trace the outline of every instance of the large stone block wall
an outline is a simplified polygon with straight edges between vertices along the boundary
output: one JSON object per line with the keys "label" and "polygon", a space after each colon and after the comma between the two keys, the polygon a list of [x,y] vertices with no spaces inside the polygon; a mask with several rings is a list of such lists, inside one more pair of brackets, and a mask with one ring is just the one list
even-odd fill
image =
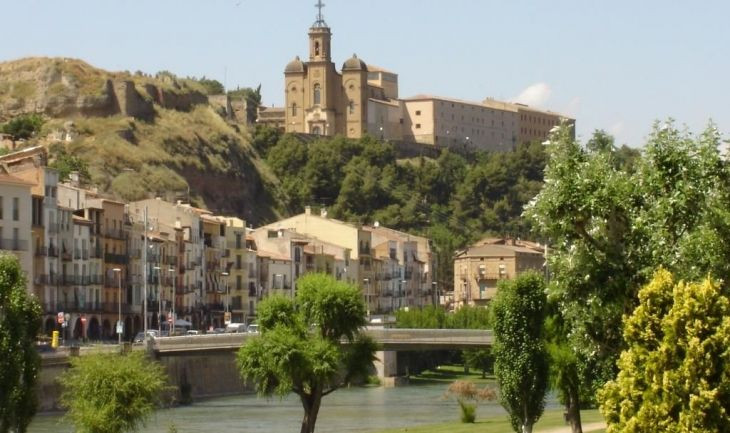
{"label": "large stone block wall", "polygon": [[235,351],[218,351],[201,354],[179,354],[172,356],[164,355],[157,358],[167,370],[171,385],[178,390],[178,397],[181,397],[179,393],[184,384],[189,384],[192,400],[197,399],[239,394],[252,389],[246,387],[241,379],[236,366]]}

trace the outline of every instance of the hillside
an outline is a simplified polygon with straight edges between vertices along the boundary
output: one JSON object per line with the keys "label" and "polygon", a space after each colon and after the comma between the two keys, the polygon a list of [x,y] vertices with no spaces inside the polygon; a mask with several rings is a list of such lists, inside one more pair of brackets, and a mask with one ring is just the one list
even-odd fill
{"label": "hillside", "polygon": [[276,218],[280,204],[275,201],[277,182],[249,144],[250,137],[244,126],[225,120],[208,101],[205,86],[196,80],[179,78],[167,72],[151,76],[143,73],[109,72],[94,67],[80,60],[61,58],[28,58],[0,63],[0,124],[22,114],[38,113],[45,119],[41,132],[26,142],[26,146],[41,144],[48,145],[52,158],[62,152],[78,157],[88,164],[91,185],[125,200],[132,200],[158,195],[170,199],[190,197],[195,205],[218,212],[241,215],[254,224]]}

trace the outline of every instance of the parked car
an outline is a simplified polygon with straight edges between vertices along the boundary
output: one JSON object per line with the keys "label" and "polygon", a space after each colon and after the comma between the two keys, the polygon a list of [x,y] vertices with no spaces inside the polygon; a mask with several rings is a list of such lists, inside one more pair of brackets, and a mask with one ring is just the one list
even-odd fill
{"label": "parked car", "polygon": [[196,330],[188,330],[186,333],[186,335],[200,335],[200,331]]}
{"label": "parked car", "polygon": [[[133,341],[133,344],[139,344],[144,342],[145,340],[145,333],[143,332],[139,332],[135,337]],[[147,334],[150,338],[155,338],[159,335],[157,330],[149,330],[148,329]]]}
{"label": "parked car", "polygon": [[259,328],[258,324],[253,323],[249,325],[248,324],[247,331],[250,334],[259,334]]}

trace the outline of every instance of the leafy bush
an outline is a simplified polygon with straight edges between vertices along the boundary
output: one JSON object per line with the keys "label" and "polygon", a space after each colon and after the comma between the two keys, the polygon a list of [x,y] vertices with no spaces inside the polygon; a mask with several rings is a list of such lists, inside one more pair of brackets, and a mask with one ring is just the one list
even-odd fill
{"label": "leafy bush", "polygon": [[14,140],[28,139],[36,135],[41,129],[44,122],[42,117],[36,114],[32,114],[28,115],[22,115],[14,118],[0,127],[0,132],[8,134],[12,136]]}
{"label": "leafy bush", "polygon": [[63,388],[61,402],[68,410],[67,416],[79,432],[92,433],[120,433],[137,430],[153,412],[160,400],[162,392],[166,390],[166,375],[161,364],[150,360],[141,352],[132,352],[123,355],[99,353],[72,358],[70,369],[63,373],[59,380]]}

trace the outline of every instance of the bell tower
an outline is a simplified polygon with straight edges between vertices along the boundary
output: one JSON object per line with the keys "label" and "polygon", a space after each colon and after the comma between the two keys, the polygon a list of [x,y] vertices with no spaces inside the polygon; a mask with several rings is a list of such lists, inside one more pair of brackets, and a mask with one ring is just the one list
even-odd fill
{"label": "bell tower", "polygon": [[309,39],[310,51],[309,62],[317,62],[321,61],[326,62],[331,62],[331,54],[330,50],[331,44],[331,31],[327,24],[324,20],[322,12],[322,8],[326,5],[322,4],[322,0],[318,0],[318,3],[315,5],[318,9],[317,19],[313,24],[309,31]]}

